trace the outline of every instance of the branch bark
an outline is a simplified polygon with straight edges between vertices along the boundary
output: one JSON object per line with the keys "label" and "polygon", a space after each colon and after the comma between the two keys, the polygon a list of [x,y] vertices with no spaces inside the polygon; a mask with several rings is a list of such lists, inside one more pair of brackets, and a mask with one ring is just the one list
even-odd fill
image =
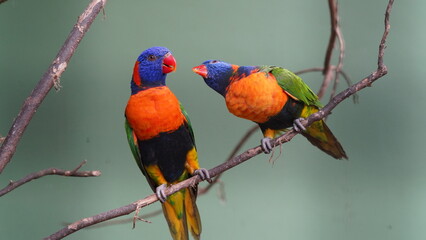
{"label": "branch bark", "polygon": [[338,75],[338,71],[341,67],[343,63],[344,47],[344,43],[342,34],[340,28],[338,11],[337,0],[328,0],[329,9],[330,13],[331,27],[331,31],[328,45],[324,62],[323,72],[324,78],[323,82],[317,95],[320,99],[324,96],[325,92],[329,85],[333,77],[333,71],[331,63],[331,59],[333,54],[333,51],[335,44],[337,38],[339,41],[340,47],[339,62],[338,66],[334,71],[337,78]]}
{"label": "branch bark", "polygon": [[68,37],[52,63],[46,72],[33,90],[29,97],[25,101],[8,134],[0,148],[0,174],[10,161],[23,134],[34,114],[52,87],[59,88],[59,79],[66,68],[69,62],[80,42],[92,24],[95,18],[106,3],[107,0],[93,0],[79,17]]}
{"label": "branch bark", "polygon": [[97,170],[93,171],[77,171],[87,162],[86,160],[81,163],[74,169],[70,171],[71,170],[64,170],[56,168],[50,168],[46,169],[36,172],[32,173],[21,179],[17,181],[14,181],[10,180],[9,184],[4,188],[0,190],[0,197],[8,193],[26,183],[44,176],[51,175],[56,175],[74,177],[96,177],[101,175],[101,172]]}
{"label": "branch bark", "polygon": [[[340,103],[347,98],[366,87],[371,86],[373,82],[387,74],[387,68],[383,61],[385,45],[390,28],[389,18],[394,0],[389,0],[386,10],[385,17],[385,29],[379,46],[378,61],[378,66],[376,70],[362,80],[343,91],[330,100],[328,104],[318,112],[311,115],[301,123],[306,127],[314,122],[323,118],[330,114],[333,109]],[[158,200],[155,194],[153,194],[143,199],[139,200],[128,205],[105,212],[86,218],[77,221],[67,226],[53,234],[45,238],[47,240],[60,239],[86,227],[121,216],[129,214],[138,209],[140,209],[153,203]],[[247,150],[241,154],[209,170],[210,176],[215,177],[224,172],[262,153],[261,147],[259,146]],[[179,183],[170,186],[165,190],[165,194],[168,196],[184,188],[197,184],[201,181],[200,177],[197,175]],[[283,135],[275,139],[274,140],[274,146],[277,146],[291,140],[298,133],[292,130],[290,130]]]}

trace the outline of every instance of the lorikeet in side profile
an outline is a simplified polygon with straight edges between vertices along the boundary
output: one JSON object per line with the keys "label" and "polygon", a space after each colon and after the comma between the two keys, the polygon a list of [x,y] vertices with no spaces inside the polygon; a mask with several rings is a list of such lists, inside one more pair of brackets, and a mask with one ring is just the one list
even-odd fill
{"label": "lorikeet in side profile", "polygon": [[190,121],[184,109],[176,97],[165,84],[167,74],[174,71],[176,67],[176,62],[170,51],[163,47],[152,47],[141,53],[134,66],[131,84],[131,94],[125,110],[125,127],[129,144],[137,164],[151,187],[162,203],[163,212],[168,223],[171,234],[174,240],[188,240],[188,226],[194,238],[199,240],[201,232],[201,223],[199,213],[196,205],[197,187],[186,188],[165,198],[164,190],[168,185],[177,183],[197,174],[204,180],[210,178],[207,170],[199,167],[197,153]]}
{"label": "lorikeet in side profile", "polygon": [[323,120],[318,121],[306,128],[300,123],[300,120],[307,117],[311,114],[317,112],[322,106],[314,92],[303,82],[301,78],[288,70],[279,67],[271,66],[239,66],[216,60],[208,60],[201,65],[193,68],[194,72],[202,76],[207,85],[224,97],[229,111],[236,116],[250,120],[255,122],[259,125],[264,137],[261,141],[261,145],[264,152],[268,153],[272,150],[271,139],[275,137],[281,132],[292,126],[297,131],[307,138],[311,143],[326,153],[337,159],[348,158],[341,145],[332,133]]}

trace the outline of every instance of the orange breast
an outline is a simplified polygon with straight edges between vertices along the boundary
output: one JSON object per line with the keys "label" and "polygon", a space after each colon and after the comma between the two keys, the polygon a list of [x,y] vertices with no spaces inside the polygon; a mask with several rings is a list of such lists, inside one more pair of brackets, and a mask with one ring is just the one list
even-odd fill
{"label": "orange breast", "polygon": [[248,76],[238,80],[236,80],[230,84],[225,99],[228,110],[236,116],[260,123],[266,122],[270,117],[276,115],[283,107],[287,101],[288,97],[277,83],[274,77],[270,74],[260,72],[251,74]]}
{"label": "orange breast", "polygon": [[160,87],[152,88],[140,92],[131,96],[126,107],[125,114],[130,125],[133,129],[138,139],[143,140],[149,139],[156,136],[162,132],[167,132],[175,130],[184,123],[184,117],[181,112],[179,102],[175,95],[170,90],[167,86]]}

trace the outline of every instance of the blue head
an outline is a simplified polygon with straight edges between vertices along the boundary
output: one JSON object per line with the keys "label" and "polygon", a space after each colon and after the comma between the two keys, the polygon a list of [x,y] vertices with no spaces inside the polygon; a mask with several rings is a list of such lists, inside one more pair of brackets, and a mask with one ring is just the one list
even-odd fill
{"label": "blue head", "polygon": [[131,85],[132,95],[144,89],[154,87],[160,86],[164,86],[165,84],[166,75],[171,72],[175,71],[176,67],[176,62],[174,58],[169,49],[162,47],[152,47],[142,52],[138,58],[134,66],[133,75]]}
{"label": "blue head", "polygon": [[203,77],[203,78],[207,85],[224,97],[226,93],[226,89],[230,83],[230,79],[233,74],[238,68],[239,66],[231,64],[217,60],[207,60],[201,65],[192,68],[193,71]]}

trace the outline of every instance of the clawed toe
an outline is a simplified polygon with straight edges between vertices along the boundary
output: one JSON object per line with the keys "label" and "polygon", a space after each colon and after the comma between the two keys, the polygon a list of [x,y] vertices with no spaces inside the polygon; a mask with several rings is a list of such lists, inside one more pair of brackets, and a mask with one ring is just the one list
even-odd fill
{"label": "clawed toe", "polygon": [[272,142],[271,144],[272,139],[270,138],[265,138],[261,139],[261,146],[262,150],[265,154],[269,154],[271,152],[272,148]]}
{"label": "clawed toe", "polygon": [[167,186],[166,184],[163,184],[159,186],[156,189],[156,195],[161,203],[164,203],[165,202],[167,197],[166,196],[165,192],[164,192]]}
{"label": "clawed toe", "polygon": [[293,129],[297,132],[305,131],[306,129],[301,122],[301,121],[305,119],[303,118],[297,118],[299,119],[295,119],[293,123]]}
{"label": "clawed toe", "polygon": [[212,179],[211,178],[208,170],[204,168],[200,168],[196,170],[195,169],[194,174],[195,174],[199,176],[200,176],[200,177],[203,181],[206,180],[210,183],[212,182]]}

